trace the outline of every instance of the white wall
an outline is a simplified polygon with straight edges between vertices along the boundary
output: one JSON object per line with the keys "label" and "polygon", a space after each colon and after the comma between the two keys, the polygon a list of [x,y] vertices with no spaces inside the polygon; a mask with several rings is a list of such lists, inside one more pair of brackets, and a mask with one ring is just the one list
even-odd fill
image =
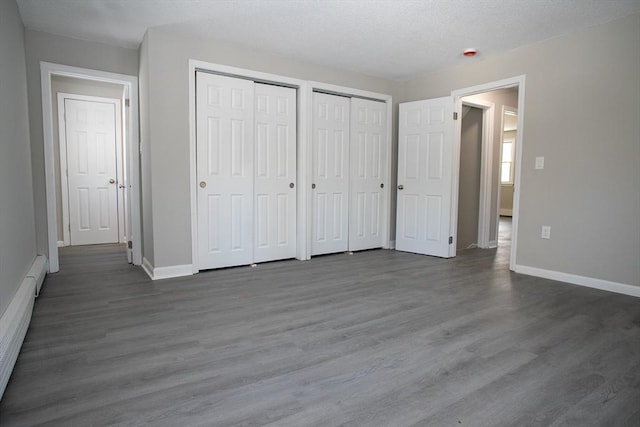
{"label": "white wall", "polygon": [[40,77],[40,61],[136,76],[138,75],[138,54],[137,50],[111,46],[99,43],[83,41],[26,29],[25,34],[25,45],[27,70],[28,99],[31,142],[31,156],[33,175],[33,183],[34,203],[36,215],[36,231],[38,252],[48,255],[47,236],[46,195],[44,169],[44,145],[42,115],[42,103]]}
{"label": "white wall", "polygon": [[[454,90],[524,74],[526,78],[524,118],[524,128],[519,130],[524,138],[517,264],[552,271],[625,284],[640,286],[640,147],[640,13],[612,22],[487,58],[478,57],[472,64],[423,76],[404,84],[404,101],[447,96]],[[540,235],[542,225],[551,225],[551,240],[542,240]],[[534,170],[535,156],[545,156],[545,170]]]}
{"label": "white wall", "polygon": [[[191,252],[189,162],[189,149],[188,60],[193,59],[222,64],[307,80],[313,80],[393,95],[395,83],[387,80],[375,78],[352,72],[338,70],[268,54],[247,48],[215,41],[186,37],[161,28],[151,28],[147,33],[142,49],[141,63],[148,67],[141,78],[142,97],[146,98],[142,122],[148,121],[148,132],[143,123],[143,177],[150,178],[150,193],[143,197],[143,212],[152,211],[152,228],[145,227],[145,234],[151,229],[153,233],[152,239],[145,235],[145,241],[153,245],[153,267],[160,267],[191,264]],[[145,256],[149,261],[148,250],[145,244]]]}
{"label": "white wall", "polygon": [[33,262],[36,256],[36,243],[30,153],[24,44],[24,28],[15,1],[0,1],[0,168],[0,244],[0,316],[4,313]]}

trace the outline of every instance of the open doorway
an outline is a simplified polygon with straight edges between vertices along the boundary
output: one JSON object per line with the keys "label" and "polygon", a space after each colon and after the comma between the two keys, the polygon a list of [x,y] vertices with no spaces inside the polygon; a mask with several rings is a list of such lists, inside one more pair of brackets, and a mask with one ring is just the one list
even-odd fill
{"label": "open doorway", "polygon": [[[68,160],[87,159],[92,157],[91,161],[106,162],[104,157],[89,156],[84,155],[88,144],[75,144],[70,158],[67,145],[68,137],[66,116],[75,111],[79,117],[89,113],[79,112],[77,104],[92,103],[95,108],[102,106],[103,111],[93,114],[103,118],[109,116],[113,122],[114,137],[112,143],[97,144],[103,148],[109,146],[116,152],[111,155],[114,164],[109,173],[102,189],[97,189],[98,193],[110,190],[114,193],[115,220],[113,224],[116,234],[108,238],[121,245],[129,262],[139,266],[142,259],[140,221],[140,189],[137,96],[137,77],[42,62],[41,69],[46,185],[49,261],[49,272],[53,273],[59,270],[58,246],[65,246],[73,243],[69,228],[72,214],[78,213],[82,201],[71,205]],[[103,243],[99,239],[94,242],[77,239],[76,244]],[[104,133],[104,129],[98,129],[97,134]],[[88,220],[86,216],[80,222]]]}
{"label": "open doorway", "polygon": [[458,171],[454,175],[458,182],[454,185],[453,212],[456,216],[455,227],[452,231],[457,237],[456,251],[471,248],[498,248],[504,257],[509,259],[509,267],[513,270],[517,245],[518,190],[519,160],[521,153],[521,129],[522,116],[517,114],[523,105],[524,76],[460,90],[452,92],[460,120],[457,120],[454,163]]}

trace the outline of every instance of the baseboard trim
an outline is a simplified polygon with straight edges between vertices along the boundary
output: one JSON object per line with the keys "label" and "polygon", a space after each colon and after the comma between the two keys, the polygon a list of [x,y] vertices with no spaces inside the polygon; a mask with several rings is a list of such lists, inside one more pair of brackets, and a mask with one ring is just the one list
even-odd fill
{"label": "baseboard trim", "polygon": [[34,278],[30,277],[25,277],[11,301],[0,319],[0,399],[1,399],[7,385],[16,362],[31,319],[35,297],[35,291],[36,283]]}
{"label": "baseboard trim", "polygon": [[143,269],[152,280],[158,280],[179,277],[189,276],[193,275],[193,268],[191,264],[179,265],[163,267],[153,267],[149,261],[144,257],[142,265]]}
{"label": "baseboard trim", "polygon": [[57,245],[58,249],[60,247],[64,247],[66,246],[64,242],[65,241],[57,241]]}
{"label": "baseboard trim", "polygon": [[35,296],[38,296],[48,270],[48,261],[45,255],[38,255],[34,261],[28,273],[27,272],[27,277],[30,277],[34,279],[36,285],[35,292]]}
{"label": "baseboard trim", "polygon": [[515,265],[515,272],[528,275],[549,279],[568,283],[617,293],[636,297],[640,297],[640,286],[632,285],[577,275],[527,266],[519,265]]}
{"label": "baseboard trim", "polygon": [[389,249],[395,249],[396,245],[396,241],[394,240],[390,240],[389,243]]}

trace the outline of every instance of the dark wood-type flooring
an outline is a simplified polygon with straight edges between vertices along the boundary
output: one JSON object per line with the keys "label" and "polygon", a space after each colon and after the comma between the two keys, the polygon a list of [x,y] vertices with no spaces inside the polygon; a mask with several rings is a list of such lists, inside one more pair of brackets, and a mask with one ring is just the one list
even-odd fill
{"label": "dark wood-type flooring", "polygon": [[197,426],[640,426],[640,299],[516,274],[508,271],[508,244],[497,250],[467,250],[448,260],[386,250],[317,257],[305,262],[291,260],[201,273],[195,276],[151,282],[140,268],[128,265],[121,246],[105,246],[61,248],[61,271],[48,277],[36,305],[26,340],[0,407],[0,426],[58,425],[63,426],[118,425]]}

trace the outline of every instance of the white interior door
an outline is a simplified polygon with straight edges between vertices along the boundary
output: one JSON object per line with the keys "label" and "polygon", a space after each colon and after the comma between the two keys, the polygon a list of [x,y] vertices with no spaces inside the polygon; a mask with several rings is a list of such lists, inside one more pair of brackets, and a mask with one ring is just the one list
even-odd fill
{"label": "white interior door", "polygon": [[255,221],[254,262],[259,262],[296,257],[296,89],[255,83],[255,200]]}
{"label": "white interior door", "polygon": [[313,148],[312,157],[313,170],[312,191],[313,204],[312,213],[312,232],[311,255],[315,255],[347,251],[349,242],[348,216],[349,204],[349,168],[350,98],[313,92],[313,133],[312,144]]}
{"label": "white interior door", "polygon": [[74,245],[114,243],[119,242],[118,229],[118,198],[116,158],[117,154],[116,139],[116,111],[115,104],[72,99],[64,99],[66,150],[66,163],[68,179],[69,228],[70,244]]}
{"label": "white interior door", "polygon": [[197,78],[196,150],[198,191],[197,197],[198,211],[198,267],[202,269],[251,264],[253,260],[254,182],[254,85],[252,81],[199,72]]}
{"label": "white interior door", "polygon": [[435,99],[404,103],[399,106],[398,177],[397,206],[396,249],[398,250],[442,257],[449,257],[449,240],[452,184],[453,142],[453,97],[444,97]]}
{"label": "white interior door", "polygon": [[383,210],[385,204],[383,187],[386,181],[385,165],[388,158],[388,146],[386,126],[386,103],[356,98],[351,98],[350,170],[349,246],[352,251],[375,248],[383,246],[382,236],[383,224],[385,217]]}

